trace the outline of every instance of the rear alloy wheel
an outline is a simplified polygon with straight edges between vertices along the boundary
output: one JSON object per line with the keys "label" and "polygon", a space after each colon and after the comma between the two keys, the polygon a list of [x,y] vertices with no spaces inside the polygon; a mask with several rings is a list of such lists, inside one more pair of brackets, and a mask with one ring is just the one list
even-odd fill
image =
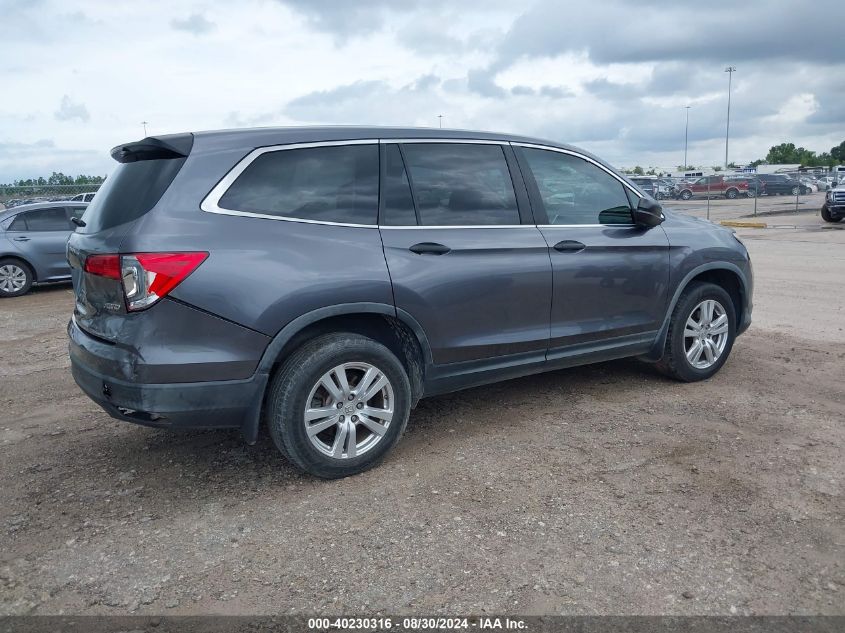
{"label": "rear alloy wheel", "polygon": [[715,374],[727,360],[735,338],[736,326],[736,312],[731,297],[723,288],[714,284],[697,282],[690,285],[682,294],[672,315],[663,358],[656,364],[662,372],[678,380],[690,382],[706,379]]}
{"label": "rear alloy wheel", "polygon": [[692,192],[688,190],[685,190],[681,192],[680,196],[682,200],[690,200],[692,197]]}
{"label": "rear alloy wheel", "polygon": [[278,449],[300,468],[318,477],[339,478],[359,473],[376,465],[401,437],[409,417],[411,393],[407,374],[400,360],[385,346],[367,337],[349,333],[339,333],[321,336],[308,342],[290,356],[273,378],[268,398],[267,414],[269,430]]}
{"label": "rear alloy wheel", "polygon": [[791,189],[791,193],[793,196],[797,196],[800,192],[800,190],[798,186],[796,186]]}
{"label": "rear alloy wheel", "polygon": [[756,197],[756,192],[751,189],[749,189],[746,193],[746,197],[748,198],[752,198]]}
{"label": "rear alloy wheel", "polygon": [[727,199],[731,199],[732,200],[737,198],[738,196],[738,190],[736,189],[728,189],[725,195]]}
{"label": "rear alloy wheel", "polygon": [[25,264],[17,260],[7,259],[0,261],[0,297],[14,297],[23,295],[27,293],[31,287],[33,282],[33,275],[31,269]]}

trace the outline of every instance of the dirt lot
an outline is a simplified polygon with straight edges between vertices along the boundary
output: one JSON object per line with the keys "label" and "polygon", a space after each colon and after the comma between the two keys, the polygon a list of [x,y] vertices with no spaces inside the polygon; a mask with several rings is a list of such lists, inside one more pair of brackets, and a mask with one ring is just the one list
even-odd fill
{"label": "dirt lot", "polygon": [[422,402],[413,414],[406,437],[381,467],[352,479],[325,483],[300,474],[279,457],[265,435],[255,447],[244,446],[236,432],[167,433],[111,420],[77,390],[68,372],[64,328],[73,299],[67,286],[43,289],[0,306],[0,614],[249,613],[415,613],[842,614],[845,610],[845,505],[843,501],[845,430],[845,298],[842,292],[845,231],[820,229],[817,216],[793,231],[746,231],[757,277],[755,324],[738,342],[726,367],[710,382],[688,385],[668,381],[635,361],[616,362],[523,379]]}

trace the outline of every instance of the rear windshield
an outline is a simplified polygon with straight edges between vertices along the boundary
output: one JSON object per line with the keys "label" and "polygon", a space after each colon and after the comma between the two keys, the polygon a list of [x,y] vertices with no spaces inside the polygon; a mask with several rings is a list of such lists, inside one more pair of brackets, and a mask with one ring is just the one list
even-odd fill
{"label": "rear windshield", "polygon": [[96,233],[136,219],[148,212],[156,204],[177,174],[184,162],[185,158],[142,160],[136,162],[120,163],[108,177],[86,210],[82,218],[86,225],[80,232],[89,233]]}

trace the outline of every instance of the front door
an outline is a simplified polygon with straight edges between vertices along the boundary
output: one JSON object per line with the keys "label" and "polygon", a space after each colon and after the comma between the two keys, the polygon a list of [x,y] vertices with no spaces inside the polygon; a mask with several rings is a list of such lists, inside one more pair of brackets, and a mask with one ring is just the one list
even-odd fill
{"label": "front door", "polygon": [[578,350],[645,345],[654,339],[666,313],[669,276],[669,246],[666,234],[660,226],[647,229],[633,225],[631,204],[634,192],[622,180],[598,163],[570,152],[515,146],[535,211],[541,231],[548,244],[553,270],[553,292],[549,359],[566,355]]}
{"label": "front door", "polygon": [[[467,142],[391,143],[383,146],[381,233],[397,308],[406,312],[419,322],[428,337],[435,365],[517,356],[542,360],[548,345],[552,274],[546,243],[530,217],[524,190],[510,146],[504,144]],[[511,175],[515,171],[517,191]]]}

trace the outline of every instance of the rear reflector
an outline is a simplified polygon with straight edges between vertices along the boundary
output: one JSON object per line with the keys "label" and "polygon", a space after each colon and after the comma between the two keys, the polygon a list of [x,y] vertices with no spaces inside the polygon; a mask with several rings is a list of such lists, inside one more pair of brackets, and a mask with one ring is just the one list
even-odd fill
{"label": "rear reflector", "polygon": [[113,254],[108,254],[104,255],[91,255],[86,258],[84,264],[84,271],[99,276],[114,279],[119,281],[121,278],[121,268],[119,255]]}

